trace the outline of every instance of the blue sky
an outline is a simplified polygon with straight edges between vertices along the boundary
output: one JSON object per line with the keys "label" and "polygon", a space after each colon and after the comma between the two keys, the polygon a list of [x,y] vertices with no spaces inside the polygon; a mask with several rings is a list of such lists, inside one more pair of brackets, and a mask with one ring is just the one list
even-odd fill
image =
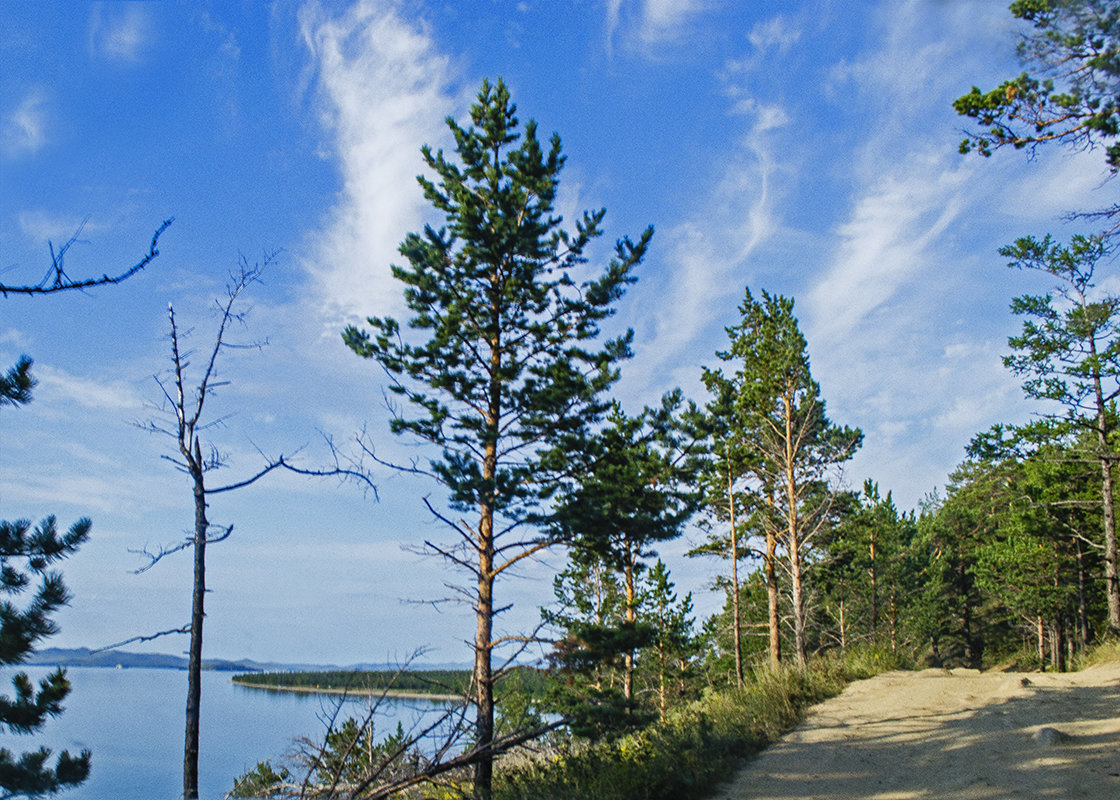
{"label": "blue sky", "polygon": [[[170,442],[133,426],[158,414],[155,375],[168,368],[167,305],[209,346],[212,302],[241,254],[253,263],[276,251],[276,261],[247,297],[250,314],[238,341],[269,341],[266,348],[233,352],[220,363],[229,384],[210,400],[215,442],[229,457],[228,480],[254,470],[260,456],[302,448],[307,465],[324,458],[319,430],[345,441],[364,426],[384,456],[425,455],[388,434],[379,371],[342,347],[341,327],[370,315],[404,315],[389,269],[402,237],[432,218],[415,183],[421,143],[447,147],[446,116],[461,118],[484,77],[505,79],[524,118],[561,135],[568,158],[558,207],[568,220],[585,208],[608,208],[602,258],[616,237],[656,226],[653,248],[611,325],[635,329],[635,357],[626,367],[616,395],[634,410],[677,385],[700,400],[699,365],[713,364],[747,286],[793,296],[832,419],[865,430],[865,446],[845,474],[853,488],[872,477],[907,510],[946,479],[971,436],[998,421],[1023,421],[1031,410],[999,360],[1017,324],[1006,309],[1012,295],[1045,286],[1004,266],[996,250],[1021,234],[1073,233],[1062,212],[1112,203],[1099,153],[1001,153],[989,160],[958,156],[961,123],[949,103],[975,83],[985,87],[1018,70],[1012,51],[1017,28],[1002,2],[928,0],[763,2],[632,0],[439,3],[365,0],[354,3],[5,3],[0,6],[0,268],[5,283],[36,282],[48,264],[48,241],[60,245],[87,221],[66,262],[73,275],[101,274],[136,262],[162,219],[175,216],[155,263],[124,285],[64,296],[0,299],[0,365],[31,354],[39,381],[34,404],[0,415],[0,513],[4,518],[93,517],[93,538],[64,568],[75,598],[50,645],[95,647],[187,622],[190,562],[180,555],[139,576],[137,549],[177,542],[193,522],[189,484],[165,459]],[[211,502],[212,521],[235,526],[232,538],[210,550],[206,655],[341,663],[402,657],[421,646],[433,661],[466,660],[469,611],[407,602],[445,596],[457,576],[401,547],[443,534],[421,507],[439,489],[416,478],[378,473],[379,501],[355,487],[281,476]],[[556,553],[504,588],[512,629],[531,624],[563,555]],[[720,566],[682,559],[683,542],[663,551],[680,589],[693,591],[702,614],[719,600],[705,589]],[[148,649],[177,653],[186,643],[164,639]]]}

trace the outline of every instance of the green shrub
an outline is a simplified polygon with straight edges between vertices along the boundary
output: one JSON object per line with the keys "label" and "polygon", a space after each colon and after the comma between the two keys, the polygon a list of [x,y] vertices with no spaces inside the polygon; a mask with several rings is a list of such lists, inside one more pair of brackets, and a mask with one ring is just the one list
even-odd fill
{"label": "green shrub", "polygon": [[233,798],[249,798],[262,799],[282,796],[283,791],[282,786],[291,781],[291,776],[288,770],[282,767],[277,772],[272,766],[270,762],[266,760],[258,763],[253,770],[235,779],[234,786],[228,797]]}

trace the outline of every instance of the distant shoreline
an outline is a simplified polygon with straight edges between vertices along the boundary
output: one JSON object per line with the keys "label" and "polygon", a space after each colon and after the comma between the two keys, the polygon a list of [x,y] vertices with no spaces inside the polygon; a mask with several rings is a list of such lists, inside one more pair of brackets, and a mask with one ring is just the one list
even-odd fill
{"label": "distant shoreline", "polygon": [[343,688],[273,685],[265,685],[240,681],[232,677],[231,683],[247,688],[273,692],[289,692],[307,694],[322,694],[359,696],[363,697],[372,696],[394,699],[409,699],[428,700],[440,702],[463,700],[462,695],[428,693],[393,690],[353,688]]}

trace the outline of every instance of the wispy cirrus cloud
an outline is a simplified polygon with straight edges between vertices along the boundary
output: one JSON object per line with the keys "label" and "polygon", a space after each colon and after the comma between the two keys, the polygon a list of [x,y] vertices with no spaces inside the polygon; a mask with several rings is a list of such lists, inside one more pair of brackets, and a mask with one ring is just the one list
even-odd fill
{"label": "wispy cirrus cloud", "polygon": [[608,49],[612,49],[617,39],[643,50],[671,42],[688,35],[690,19],[707,9],[710,4],[709,0],[605,0],[605,26]]}
{"label": "wispy cirrus cloud", "polygon": [[422,226],[425,204],[415,178],[425,168],[418,149],[425,142],[437,147],[447,139],[444,119],[455,111],[459,100],[451,94],[451,60],[439,51],[422,23],[403,18],[394,2],[361,0],[340,15],[331,15],[318,3],[307,4],[300,13],[301,34],[314,70],[313,92],[321,110],[321,122],[331,136],[330,157],[336,160],[343,179],[342,190],[322,229],[314,235],[306,265],[317,285],[333,333],[339,320],[397,312],[400,308],[400,290],[390,273],[390,264],[400,260],[397,249],[405,234]]}
{"label": "wispy cirrus cloud", "polygon": [[787,113],[780,106],[738,99],[732,112],[741,115],[753,109],[746,132],[729,152],[720,179],[712,186],[694,188],[704,199],[687,219],[660,234],[663,266],[647,287],[640,284],[635,292],[654,291],[657,302],[637,302],[644,314],[639,340],[644,343],[627,373],[645,376],[651,385],[666,385],[665,370],[674,364],[677,372],[667,378],[679,385],[693,384],[699,377],[699,365],[724,343],[712,339],[722,333],[723,312],[738,302],[751,269],[750,262],[755,251],[774,235],[781,225],[775,213],[775,179],[784,167],[775,153],[777,132],[790,122]]}
{"label": "wispy cirrus cloud", "polygon": [[638,33],[643,42],[654,43],[679,36],[686,26],[689,17],[705,9],[706,3],[701,0],[644,0],[641,5],[641,15]]}
{"label": "wispy cirrus cloud", "polygon": [[5,113],[2,120],[2,144],[0,148],[9,159],[35,154],[45,146],[48,140],[48,126],[49,110],[46,92],[32,88],[16,106]]}
{"label": "wispy cirrus cloud", "polygon": [[[1010,206],[999,199],[1012,183],[1020,193],[1030,185],[1013,178],[1007,164],[963,158],[956,153],[957,123],[950,102],[992,65],[985,43],[1003,10],[974,3],[932,3],[910,1],[883,5],[874,18],[874,46],[832,67],[824,84],[824,95],[839,108],[859,107],[864,133],[847,159],[852,198],[837,222],[825,264],[803,291],[802,320],[814,357],[814,370],[839,420],[864,427],[866,442],[851,471],[859,477],[862,469],[895,490],[905,507],[936,486],[960,459],[970,438],[995,422],[1020,420],[1025,412],[1016,381],[1000,365],[1007,333],[1006,302],[992,286],[998,279],[998,240],[969,238],[981,230],[970,223],[983,217],[985,237],[991,235],[993,219],[1010,215]],[[939,32],[951,29],[962,33],[950,41]]]}
{"label": "wispy cirrus cloud", "polygon": [[20,230],[23,234],[37,243],[45,243],[49,241],[57,243],[65,241],[79,232],[89,233],[109,229],[108,225],[94,221],[89,217],[55,213],[43,210],[26,210],[18,213],[17,220]]}
{"label": "wispy cirrus cloud", "polygon": [[155,38],[151,14],[151,4],[144,2],[99,2],[91,4],[88,28],[88,47],[91,56],[97,59],[127,63],[139,62]]}
{"label": "wispy cirrus cloud", "polygon": [[832,262],[809,292],[807,300],[817,322],[814,335],[832,340],[840,340],[853,336],[860,324],[875,310],[891,300],[902,287],[937,265],[930,247],[948,228],[961,211],[965,201],[961,194],[971,171],[963,164],[949,169],[938,153],[913,154],[909,157],[906,171],[886,172],[857,198],[848,219],[836,231],[839,241]]}
{"label": "wispy cirrus cloud", "polygon": [[783,53],[788,51],[800,40],[802,33],[801,26],[785,15],[779,15],[767,20],[757,23],[748,34],[748,40],[757,50],[764,51],[775,49]]}
{"label": "wispy cirrus cloud", "polygon": [[36,376],[38,383],[36,394],[44,407],[67,408],[76,404],[84,408],[103,411],[134,411],[144,407],[144,400],[131,385],[118,381],[103,381],[75,376],[63,370],[46,365],[37,365]]}

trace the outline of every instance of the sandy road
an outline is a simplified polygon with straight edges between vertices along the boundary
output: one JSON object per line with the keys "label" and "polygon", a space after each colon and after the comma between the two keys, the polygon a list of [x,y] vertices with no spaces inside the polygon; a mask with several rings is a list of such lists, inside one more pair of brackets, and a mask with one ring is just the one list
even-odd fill
{"label": "sandy road", "polygon": [[797,729],[748,764],[715,798],[722,800],[920,800],[1045,800],[1120,800],[1120,663],[1067,674],[980,673],[972,670],[892,672],[850,685],[842,694],[817,706]]}

